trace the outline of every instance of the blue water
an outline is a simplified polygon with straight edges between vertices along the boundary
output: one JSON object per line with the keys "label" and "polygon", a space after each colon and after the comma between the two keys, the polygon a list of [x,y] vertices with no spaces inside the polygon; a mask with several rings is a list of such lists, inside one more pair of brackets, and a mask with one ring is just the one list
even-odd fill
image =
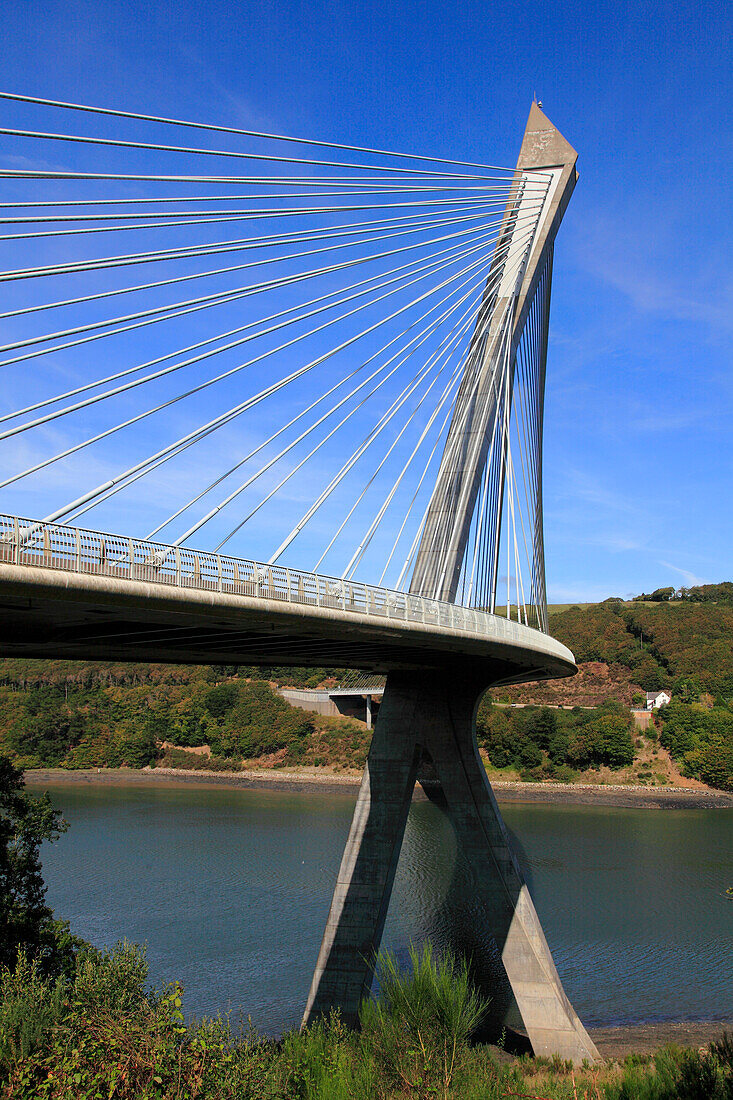
{"label": "blue water", "polygon": [[[353,808],[354,793],[298,793],[218,788],[81,786],[71,784],[52,787],[53,802],[63,809],[71,829],[43,853],[49,903],[82,937],[103,946],[122,938],[146,943],[152,982],[182,980],[188,1013],[240,1012],[266,1033],[277,1034],[300,1021]],[[603,1025],[669,1019],[733,1019],[733,904],[723,893],[733,882],[733,810],[643,810],[513,803],[502,807],[531,881],[533,897],[567,993],[586,1025]],[[399,953],[426,937],[445,944],[471,915],[470,884],[463,874],[450,827],[430,802],[413,804],[383,942]]]}

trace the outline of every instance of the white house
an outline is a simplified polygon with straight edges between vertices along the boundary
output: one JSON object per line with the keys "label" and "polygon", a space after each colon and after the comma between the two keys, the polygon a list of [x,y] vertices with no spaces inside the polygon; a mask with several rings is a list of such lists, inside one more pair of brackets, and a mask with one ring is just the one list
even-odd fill
{"label": "white house", "polygon": [[661,691],[646,692],[646,709],[650,710],[668,705],[671,701],[670,695],[663,690]]}

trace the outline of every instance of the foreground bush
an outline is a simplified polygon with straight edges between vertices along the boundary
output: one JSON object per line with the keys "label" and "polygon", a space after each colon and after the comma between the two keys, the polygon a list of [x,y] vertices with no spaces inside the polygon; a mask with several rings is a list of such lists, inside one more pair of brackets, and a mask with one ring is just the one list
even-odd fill
{"label": "foreground bush", "polygon": [[253,1032],[236,1033],[226,1018],[184,1023],[180,986],[173,984],[162,992],[148,991],[144,952],[123,943],[111,951],[89,949],[80,954],[74,977],[50,978],[22,952],[15,966],[0,972],[0,1097],[4,1100],[230,1100],[381,1100],[447,1098],[458,1100],[499,1100],[513,1096],[553,1100],[729,1100],[733,1097],[733,1042],[722,1041],[705,1054],[669,1048],[652,1060],[631,1059],[623,1067],[573,1070],[568,1064],[526,1058],[500,1066],[489,1047],[469,1045],[470,1034],[486,1007],[470,988],[465,969],[450,959],[436,960],[429,948],[411,955],[411,969],[403,977],[388,956],[379,962],[380,999],[363,1004],[360,1033],[345,1029],[337,1014],[303,1031],[288,1034],[279,1042],[261,1039]]}
{"label": "foreground bush", "polygon": [[483,1019],[487,1005],[472,988],[466,964],[459,964],[449,957],[436,960],[428,943],[419,954],[413,947],[410,952],[411,970],[406,976],[400,973],[391,955],[380,955],[377,971],[380,996],[378,1000],[368,999],[363,1003],[360,1014],[362,1048],[366,1057],[375,1064],[382,1082],[398,1091],[403,1087],[413,1092],[419,1085],[447,1095],[454,1079],[464,1066],[470,1037]]}

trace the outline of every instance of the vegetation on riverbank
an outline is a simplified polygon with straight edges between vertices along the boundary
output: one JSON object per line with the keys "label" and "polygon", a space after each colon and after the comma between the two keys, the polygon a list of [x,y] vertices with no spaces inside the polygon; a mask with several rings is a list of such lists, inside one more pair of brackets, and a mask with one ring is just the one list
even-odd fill
{"label": "vegetation on riverbank", "polygon": [[435,960],[429,949],[413,954],[410,972],[400,975],[390,958],[382,958],[381,999],[364,1003],[358,1032],[344,1028],[337,1014],[301,1033],[291,1032],[276,1042],[259,1037],[252,1027],[236,1029],[229,1019],[206,1019],[185,1025],[181,987],[174,982],[161,992],[146,989],[147,969],[143,952],[133,945],[120,944],[110,952],[84,948],[70,977],[47,977],[24,953],[0,974],[0,1096],[9,1100],[113,1097],[158,1100],[170,1097],[205,1098],[348,1100],[407,1097],[483,1098],[493,1100],[509,1096],[627,1100],[685,1100],[704,1096],[708,1100],[728,1100],[733,1094],[733,1043],[724,1039],[702,1052],[669,1047],[652,1058],[628,1057],[622,1065],[574,1068],[558,1059],[510,1059],[497,1048],[471,1044],[471,1034],[481,1016],[482,1004],[471,990],[465,970],[450,959]]}
{"label": "vegetation on riverbank", "polygon": [[154,665],[148,677],[146,665],[122,672],[123,683],[115,672],[97,666],[92,677],[79,670],[64,681],[55,674],[34,680],[11,678],[6,667],[4,686],[0,687],[0,748],[21,768],[47,767],[84,768],[125,766],[139,768],[159,762],[162,766],[236,771],[246,760],[286,766],[306,765],[361,769],[368,751],[369,734],[362,722],[318,716],[289,705],[264,679],[246,680],[227,669],[196,666],[183,670]]}
{"label": "vegetation on riverbank", "polygon": [[550,779],[571,783],[582,769],[605,765],[613,770],[634,763],[635,753],[632,715],[622,705],[613,702],[591,710],[578,708],[568,711],[546,707],[514,709],[495,706],[486,697],[480,704],[477,719],[477,735],[480,747],[484,748],[491,766],[499,769],[513,767],[524,780]]}
{"label": "vegetation on riverbank", "polygon": [[685,773],[700,779],[710,786],[725,790],[733,790],[733,710],[726,707],[707,708],[698,705],[674,701],[660,712],[661,743],[681,765]]}
{"label": "vegetation on riverbank", "polygon": [[[73,666],[64,680],[58,667],[36,669],[25,667],[4,670],[5,682],[0,688],[0,749],[22,768],[61,767],[71,769],[159,766],[184,770],[235,771],[244,767],[325,768],[338,771],[361,771],[369,748],[370,734],[362,721],[321,716],[290,705],[263,679],[244,679],[235,668],[144,666]],[[629,709],[613,699],[595,708],[510,707],[495,705],[487,694],[478,711],[477,734],[489,768],[503,775],[531,781],[604,781],[657,785],[674,782],[667,751],[685,774],[722,789],[733,789],[733,709],[674,701],[645,732],[635,730]]]}
{"label": "vegetation on riverbank", "polygon": [[47,978],[25,954],[0,974],[0,1096],[5,1100],[96,1100],[101,1097],[123,1100],[205,1100],[382,1100],[443,1098],[494,1100],[515,1096],[551,1100],[727,1100],[733,1096],[733,1042],[724,1038],[705,1051],[666,1048],[653,1057],[629,1056],[622,1064],[576,1067],[559,1059],[510,1058],[501,1049],[471,1042],[471,1034],[483,1011],[462,967],[450,959],[435,959],[428,948],[413,955],[410,971],[400,975],[389,958],[382,959],[381,999],[364,1002],[359,1031],[347,1030],[336,1015],[301,1032],[290,1032],[277,1042],[259,1037],[252,1027],[236,1028],[229,1019],[206,1019],[185,1024],[181,987],[174,982],[161,991],[147,990],[145,955],[135,946],[122,943],[111,951],[83,950],[72,976]]}

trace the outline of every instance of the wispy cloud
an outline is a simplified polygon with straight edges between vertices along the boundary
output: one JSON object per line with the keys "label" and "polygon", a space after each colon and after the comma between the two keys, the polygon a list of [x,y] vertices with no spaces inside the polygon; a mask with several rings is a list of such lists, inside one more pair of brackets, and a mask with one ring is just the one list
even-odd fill
{"label": "wispy cloud", "polygon": [[718,423],[712,418],[707,408],[689,409],[676,413],[666,413],[656,408],[653,415],[640,413],[628,421],[628,425],[631,430],[653,433],[680,432],[690,428],[697,424],[704,423],[706,432],[718,428],[728,430],[728,424],[722,422]]}
{"label": "wispy cloud", "polygon": [[[715,264],[697,271],[681,262],[670,263],[662,242],[655,250],[652,241],[665,241],[667,233],[650,231],[649,225],[627,215],[598,217],[585,227],[582,237],[576,237],[576,256],[583,268],[627,297],[637,310],[676,319],[701,323],[720,333],[729,332],[733,326],[733,281],[720,276]],[[677,220],[671,212],[657,218],[658,225],[672,233]]]}
{"label": "wispy cloud", "polygon": [[689,586],[701,585],[709,582],[690,571],[663,560],[659,560],[659,564],[681,575]]}
{"label": "wispy cloud", "polygon": [[617,512],[635,515],[643,515],[642,511],[632,495],[624,492],[620,493],[613,490],[603,483],[600,478],[594,476],[588,472],[577,467],[567,466],[564,472],[565,488],[558,496],[562,499],[579,500],[592,505]]}

